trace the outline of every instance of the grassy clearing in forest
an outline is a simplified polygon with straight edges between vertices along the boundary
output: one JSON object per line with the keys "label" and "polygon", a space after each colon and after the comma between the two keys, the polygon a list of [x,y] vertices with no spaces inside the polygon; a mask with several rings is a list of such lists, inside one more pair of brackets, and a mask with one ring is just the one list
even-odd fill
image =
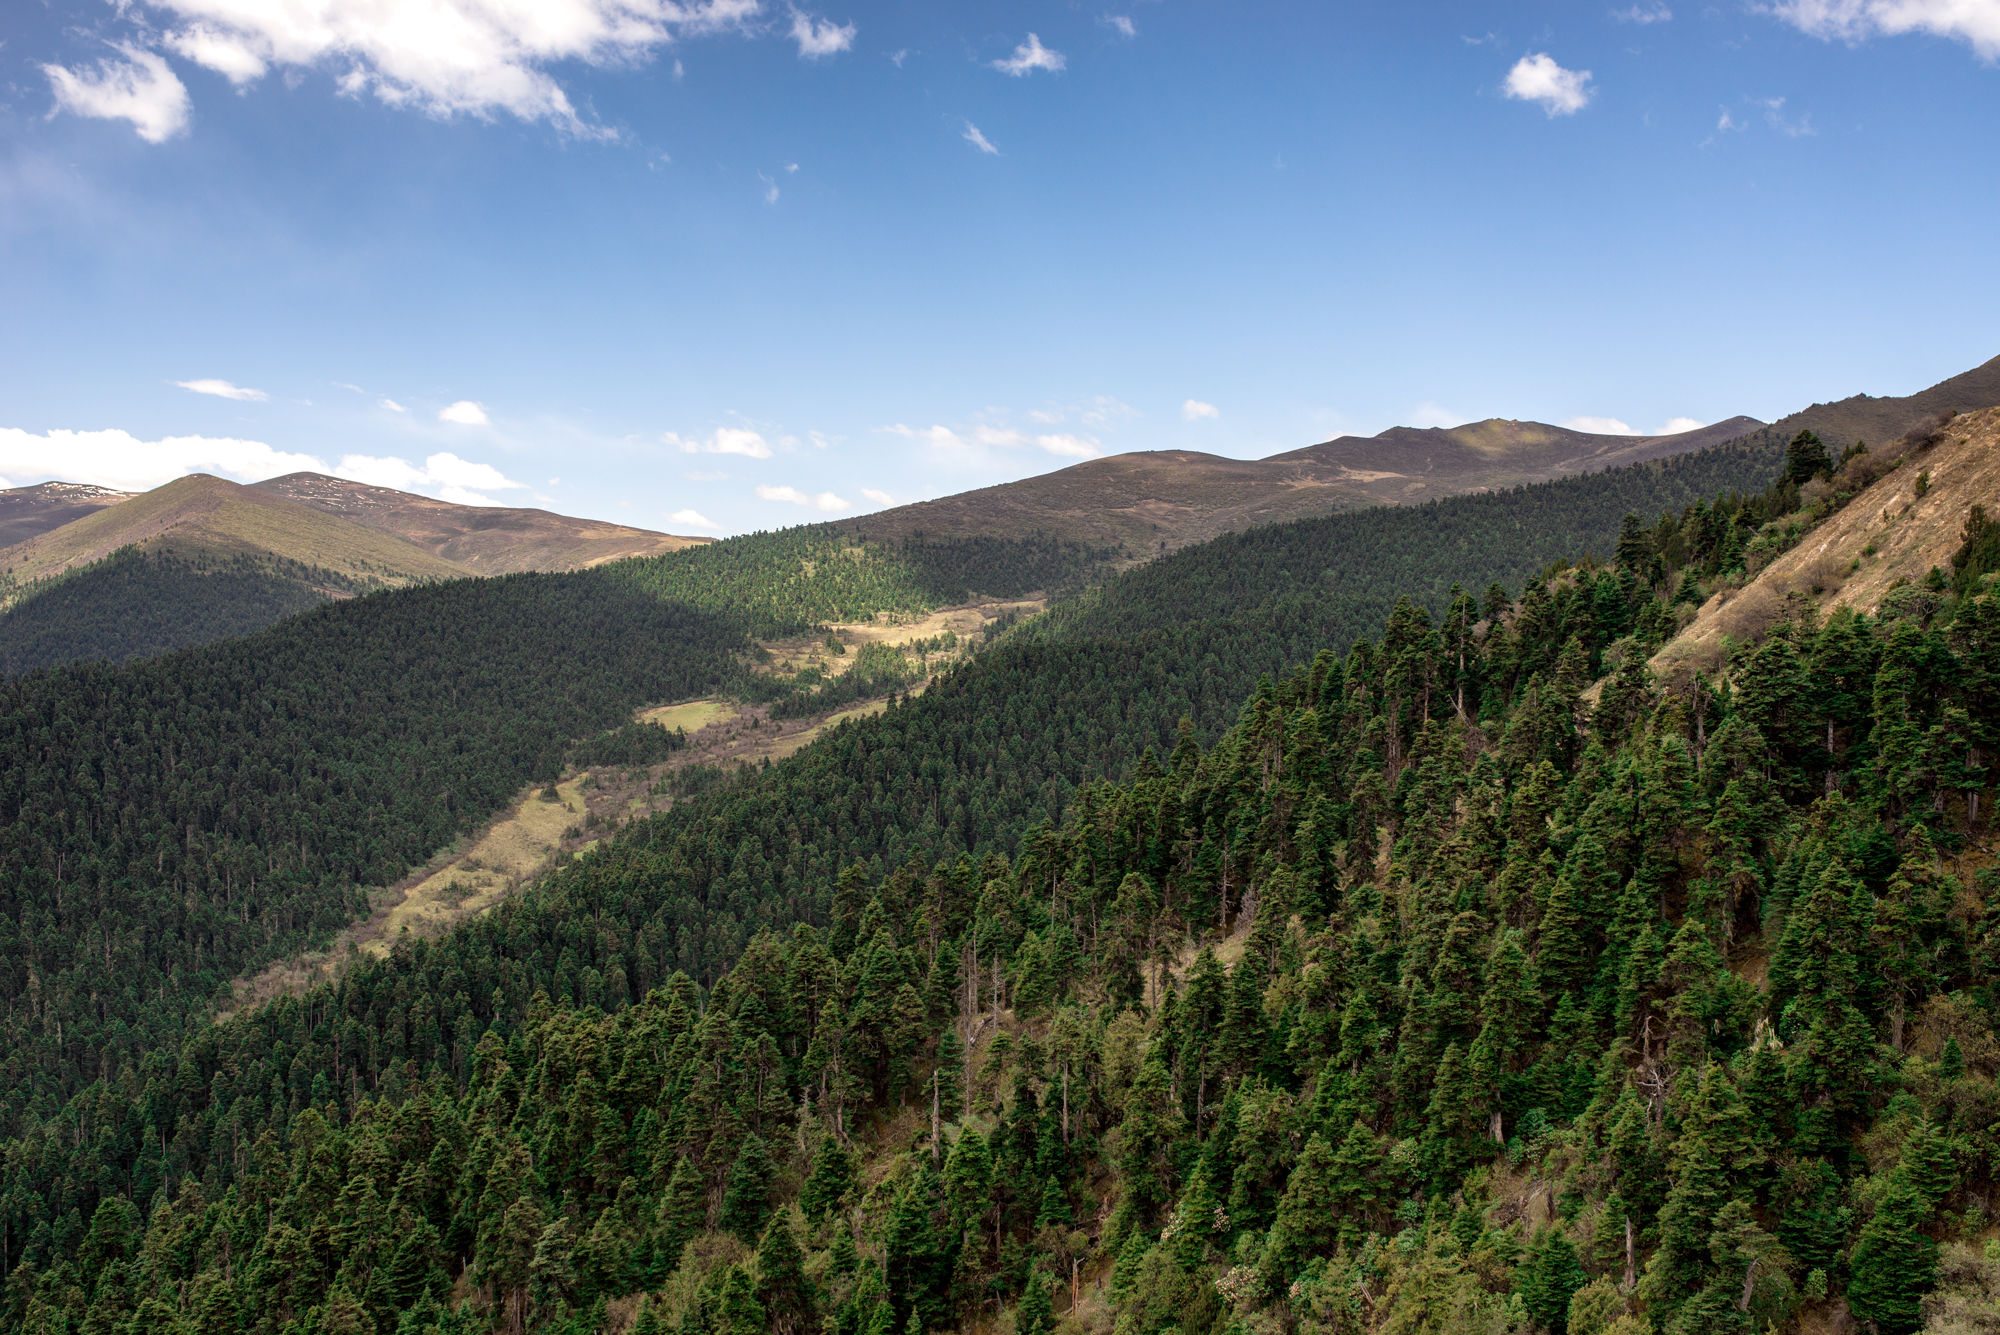
{"label": "grassy clearing in forest", "polygon": [[736,705],[726,701],[709,698],[656,707],[644,710],[637,715],[637,721],[656,724],[669,731],[679,728],[691,736],[711,724],[729,722],[741,712]]}

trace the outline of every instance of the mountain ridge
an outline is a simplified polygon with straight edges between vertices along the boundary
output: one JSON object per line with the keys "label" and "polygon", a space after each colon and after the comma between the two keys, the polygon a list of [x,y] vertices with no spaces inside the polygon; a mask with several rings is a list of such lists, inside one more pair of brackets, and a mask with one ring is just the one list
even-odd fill
{"label": "mountain ridge", "polygon": [[255,488],[372,529],[397,536],[474,574],[494,575],[536,570],[559,571],[585,568],[628,557],[654,555],[709,543],[713,539],[661,533],[603,520],[583,519],[536,508],[461,505],[397,490],[310,472],[298,472],[252,484]]}

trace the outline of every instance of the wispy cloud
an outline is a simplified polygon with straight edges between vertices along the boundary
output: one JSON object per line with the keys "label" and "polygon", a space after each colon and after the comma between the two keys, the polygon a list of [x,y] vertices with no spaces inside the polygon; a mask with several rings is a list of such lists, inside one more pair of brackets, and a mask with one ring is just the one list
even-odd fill
{"label": "wispy cloud", "polygon": [[689,453],[732,455],[761,459],[772,458],[772,449],[762,434],[753,429],[738,427],[718,427],[708,438],[684,437],[674,432],[663,433],[663,442]]}
{"label": "wispy cloud", "polygon": [[1503,86],[1507,97],[1539,104],[1550,117],[1575,114],[1591,100],[1594,90],[1589,87],[1593,76],[1589,70],[1565,70],[1547,53],[1535,53],[1521,58],[1510,70]]}
{"label": "wispy cloud", "polygon": [[754,492],[762,500],[794,504],[833,514],[850,508],[852,503],[827,490],[809,495],[794,487],[781,485],[757,485]]}
{"label": "wispy cloud", "polygon": [[1128,39],[1136,38],[1137,34],[1136,22],[1129,16],[1108,14],[1103,17],[1103,22],[1121,36]]}
{"label": "wispy cloud", "polygon": [[119,44],[121,58],[104,60],[87,67],[72,68],[53,64],[41,66],[54,92],[56,109],[85,117],[128,121],[144,141],[159,145],[185,132],[189,122],[189,97],[185,87],[159,54],[131,45]]}
{"label": "wispy cloud", "polygon": [[888,507],[895,504],[894,498],[888,493],[879,489],[864,487],[861,492],[865,499],[878,506]]}
{"label": "wispy cloud", "polygon": [[996,146],[992,144],[976,125],[967,120],[965,127],[963,138],[985,154],[997,155],[1001,152]]}
{"label": "wispy cloud", "polygon": [[1784,110],[1786,99],[1782,97],[1765,99],[1763,103],[1767,122],[1772,129],[1784,137],[1793,138],[1811,137],[1817,134],[1816,128],[1812,125],[1810,113],[1796,117],[1788,116]]}
{"label": "wispy cloud", "polygon": [[1858,43],[1876,36],[1895,36],[1918,32],[1965,42],[1986,61],[2000,61],[2000,4],[1992,0],[1776,0],[1765,11],[1801,31],[1822,39]]}
{"label": "wispy cloud", "polygon": [[715,530],[719,530],[721,526],[692,508],[683,508],[672,513],[669,517],[669,522],[680,525]]}
{"label": "wispy cloud", "polygon": [[1219,410],[1214,404],[1190,398],[1185,400],[1181,408],[1181,414],[1186,421],[1192,422],[1204,419],[1219,419],[1220,415]]}
{"label": "wispy cloud", "polygon": [[408,411],[404,406],[391,398],[384,397],[379,400],[379,405],[382,409],[399,414],[404,414]]}
{"label": "wispy cloud", "polygon": [[1037,70],[1053,73],[1061,72],[1065,67],[1067,59],[1059,52],[1043,46],[1037,34],[1030,32],[1026,43],[1017,46],[1012,56],[990,62],[992,68],[1014,77],[1024,77]]}
{"label": "wispy cloud", "polygon": [[756,173],[760,181],[764,183],[765,188],[763,196],[766,205],[775,205],[780,197],[780,191],[775,179],[760,171]]}
{"label": "wispy cloud", "polygon": [[1637,3],[1627,8],[1611,11],[1611,16],[1617,21],[1640,25],[1649,25],[1671,21],[1673,17],[1672,10],[1660,0],[1648,0],[1642,3]]}
{"label": "wispy cloud", "polygon": [[1697,419],[1684,416],[1677,416],[1668,420],[1655,434],[1662,435],[1675,435],[1701,429],[1707,424]]}
{"label": "wispy cloud", "polygon": [[204,378],[175,382],[177,386],[195,393],[237,401],[263,402],[269,398],[265,391],[236,385],[226,380],[213,378]]}
{"label": "wispy cloud", "polygon": [[817,20],[803,12],[793,9],[790,36],[797,44],[800,58],[815,60],[850,50],[858,28],[852,23],[838,25],[829,20]]}
{"label": "wispy cloud", "polygon": [[488,425],[489,418],[480,403],[468,400],[459,400],[438,411],[438,420],[459,425],[478,426]]}

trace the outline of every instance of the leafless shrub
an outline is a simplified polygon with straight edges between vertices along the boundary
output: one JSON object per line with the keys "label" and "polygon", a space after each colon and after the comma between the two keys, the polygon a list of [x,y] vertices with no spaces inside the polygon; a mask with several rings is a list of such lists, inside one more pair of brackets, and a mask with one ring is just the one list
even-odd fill
{"label": "leafless shrub", "polygon": [[1757,585],[1745,590],[1720,610],[1716,620],[1716,627],[1720,633],[1735,641],[1748,642],[1759,639],[1778,618],[1782,602],[1781,595],[1768,587]]}
{"label": "leafless shrub", "polygon": [[1843,582],[1849,567],[1831,552],[1823,553],[1804,562],[1794,582],[1794,587],[1815,594],[1835,589]]}

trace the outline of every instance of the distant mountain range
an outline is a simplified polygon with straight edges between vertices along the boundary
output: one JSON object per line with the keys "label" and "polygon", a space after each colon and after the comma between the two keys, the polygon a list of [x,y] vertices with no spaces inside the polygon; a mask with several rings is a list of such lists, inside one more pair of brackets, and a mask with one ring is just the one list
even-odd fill
{"label": "distant mountain range", "polygon": [[1387,504],[1400,504],[1511,486],[1693,451],[1756,431],[1764,424],[1751,417],[1736,418],[1669,437],[1591,434],[1539,423],[1496,419],[1441,429],[1393,428],[1372,437],[1344,437],[1258,460],[1242,460],[1189,451],[1142,451],[1093,460],[1040,476],[895,509],[846,522],[848,529],[871,537],[900,538],[919,532],[1004,535],[1040,529],[1074,540],[1119,545],[1134,560],[1257,525]]}
{"label": "distant mountain range", "polygon": [[1437,429],[1395,427],[1371,437],[1346,436],[1258,460],[1242,460],[1189,451],[1140,451],[1093,460],[1047,474],[843,521],[846,530],[873,538],[899,539],[917,533],[1004,536],[1039,530],[1068,539],[1121,546],[1129,559],[1139,559],[1256,525],[1384,504],[1405,504],[1507,487],[1679,454],[1764,431],[1787,438],[1809,428],[1838,448],[1860,440],[1888,441],[1940,412],[1971,410],[2000,403],[2000,357],[1913,395],[1881,398],[1863,395],[1814,406],[1768,425],[1742,415],[1674,436],[1596,435],[1539,423],[1496,419]]}

